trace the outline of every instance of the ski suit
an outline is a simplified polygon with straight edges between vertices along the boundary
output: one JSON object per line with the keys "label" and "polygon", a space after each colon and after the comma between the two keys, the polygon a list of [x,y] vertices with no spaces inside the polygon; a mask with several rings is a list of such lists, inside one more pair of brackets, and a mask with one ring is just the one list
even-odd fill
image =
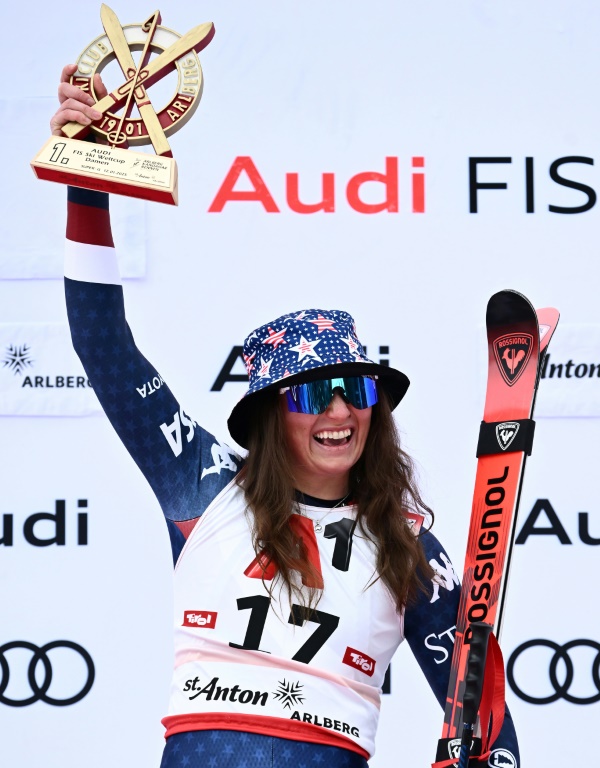
{"label": "ski suit", "polygon": [[[373,752],[382,689],[393,653],[405,638],[440,704],[446,695],[460,585],[449,558],[431,532],[420,535],[426,557],[438,574],[427,593],[399,614],[390,593],[380,579],[373,582],[377,554],[373,543],[354,526],[356,511],[351,504],[331,509],[331,503],[305,497],[291,520],[312,548],[311,562],[321,571],[325,585],[321,600],[309,618],[280,591],[266,589],[274,574],[264,575],[251,543],[251,522],[237,478],[244,459],[197,424],[181,407],[160,375],[138,350],[126,320],[105,194],[69,188],[65,281],[66,299],[73,344],[109,420],[154,491],[167,521],[175,569],[175,666],[168,713],[164,720],[167,740],[161,768],[204,766],[211,768],[245,768],[268,766],[364,766]],[[510,755],[518,767],[518,745],[509,712],[494,748]],[[409,516],[416,534],[421,521],[417,516]]]}

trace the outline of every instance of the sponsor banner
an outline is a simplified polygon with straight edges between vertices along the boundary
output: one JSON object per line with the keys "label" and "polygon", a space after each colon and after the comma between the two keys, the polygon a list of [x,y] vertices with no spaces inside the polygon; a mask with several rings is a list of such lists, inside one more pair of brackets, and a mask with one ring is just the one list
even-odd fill
{"label": "sponsor banner", "polygon": [[541,378],[536,407],[535,417],[600,417],[600,324],[560,324],[550,346],[541,371]]}
{"label": "sponsor banner", "polygon": [[[2,156],[4,179],[18,179],[18,194],[4,195],[3,204],[2,249],[0,253],[0,279],[55,279],[63,277],[64,238],[66,219],[66,190],[63,185],[39,181],[27,166],[49,136],[48,119],[56,107],[55,98],[41,99],[0,100],[0,120],[5,127],[5,142],[11,149]],[[110,202],[113,235],[116,243],[121,276],[125,278],[143,278],[146,272],[147,202],[113,195]],[[34,137],[22,128],[25,114],[30,125],[39,126]]]}
{"label": "sponsor banner", "polygon": [[43,416],[82,416],[101,412],[101,408],[78,358],[73,349],[67,324],[58,323],[2,323],[0,327],[0,415]]}

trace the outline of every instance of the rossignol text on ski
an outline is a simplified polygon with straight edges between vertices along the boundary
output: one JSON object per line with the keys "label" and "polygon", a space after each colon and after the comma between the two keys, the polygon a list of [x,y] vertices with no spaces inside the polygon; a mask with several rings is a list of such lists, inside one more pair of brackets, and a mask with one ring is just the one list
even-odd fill
{"label": "rossignol text on ski", "polygon": [[[510,289],[493,294],[488,303],[486,318],[488,345],[488,377],[486,397],[477,450],[478,461],[461,596],[456,625],[455,643],[446,702],[442,736],[438,744],[435,768],[454,765],[459,757],[464,720],[463,701],[471,636],[470,624],[483,621],[494,629],[489,641],[484,690],[472,753],[487,761],[488,748],[501,728],[504,714],[504,681],[501,655],[498,644],[502,626],[519,499],[527,455],[531,454],[535,424],[532,418],[541,367],[550,340],[559,320],[559,312],[551,308],[536,311],[524,296]],[[497,678],[500,691],[494,692],[493,676]],[[488,732],[492,711],[493,733]]]}

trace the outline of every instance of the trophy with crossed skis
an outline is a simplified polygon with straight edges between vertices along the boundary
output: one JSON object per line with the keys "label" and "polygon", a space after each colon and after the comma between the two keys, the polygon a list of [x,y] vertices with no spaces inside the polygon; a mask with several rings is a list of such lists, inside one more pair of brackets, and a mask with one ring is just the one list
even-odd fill
{"label": "trophy with crossed skis", "polygon": [[[177,168],[167,137],[183,126],[196,110],[202,94],[203,78],[198,54],[214,37],[214,25],[210,22],[197,26],[182,36],[161,25],[161,14],[157,10],[143,23],[122,26],[114,12],[103,4],[100,15],[105,32],[88,46],[80,56],[71,82],[90,94],[96,101],[95,107],[103,116],[86,127],[71,121],[62,128],[65,137],[52,136],[30,164],[38,178],[86,188],[177,205]],[[95,94],[93,77],[116,57],[126,80],[116,89],[100,100]],[[174,69],[178,73],[176,93],[164,108],[157,111],[149,99],[148,88]],[[152,143],[156,155],[133,151],[128,147]],[[90,132],[102,137],[105,143],[93,143],[81,140]],[[131,54],[141,49],[137,64]],[[131,114],[135,105],[138,114]],[[159,54],[150,59],[152,52]]]}

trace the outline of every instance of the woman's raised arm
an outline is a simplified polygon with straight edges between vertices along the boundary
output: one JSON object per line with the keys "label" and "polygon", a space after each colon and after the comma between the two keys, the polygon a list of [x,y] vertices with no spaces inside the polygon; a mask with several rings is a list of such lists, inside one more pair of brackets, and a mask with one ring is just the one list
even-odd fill
{"label": "woman's raised arm", "polygon": [[[138,350],[125,317],[123,295],[110,224],[108,194],[70,187],[68,193],[68,209],[65,269],[65,287],[68,315],[73,343],[105,412],[122,441],[152,487],[167,518],[180,523],[198,518],[221,489],[233,479],[240,466],[239,456],[197,425],[183,410],[158,372]],[[72,95],[75,88],[67,82],[73,67],[65,67],[59,92],[62,105],[51,121],[53,132],[70,120],[85,121],[91,106],[85,93]],[[95,85],[97,92],[103,92],[100,80]]]}

